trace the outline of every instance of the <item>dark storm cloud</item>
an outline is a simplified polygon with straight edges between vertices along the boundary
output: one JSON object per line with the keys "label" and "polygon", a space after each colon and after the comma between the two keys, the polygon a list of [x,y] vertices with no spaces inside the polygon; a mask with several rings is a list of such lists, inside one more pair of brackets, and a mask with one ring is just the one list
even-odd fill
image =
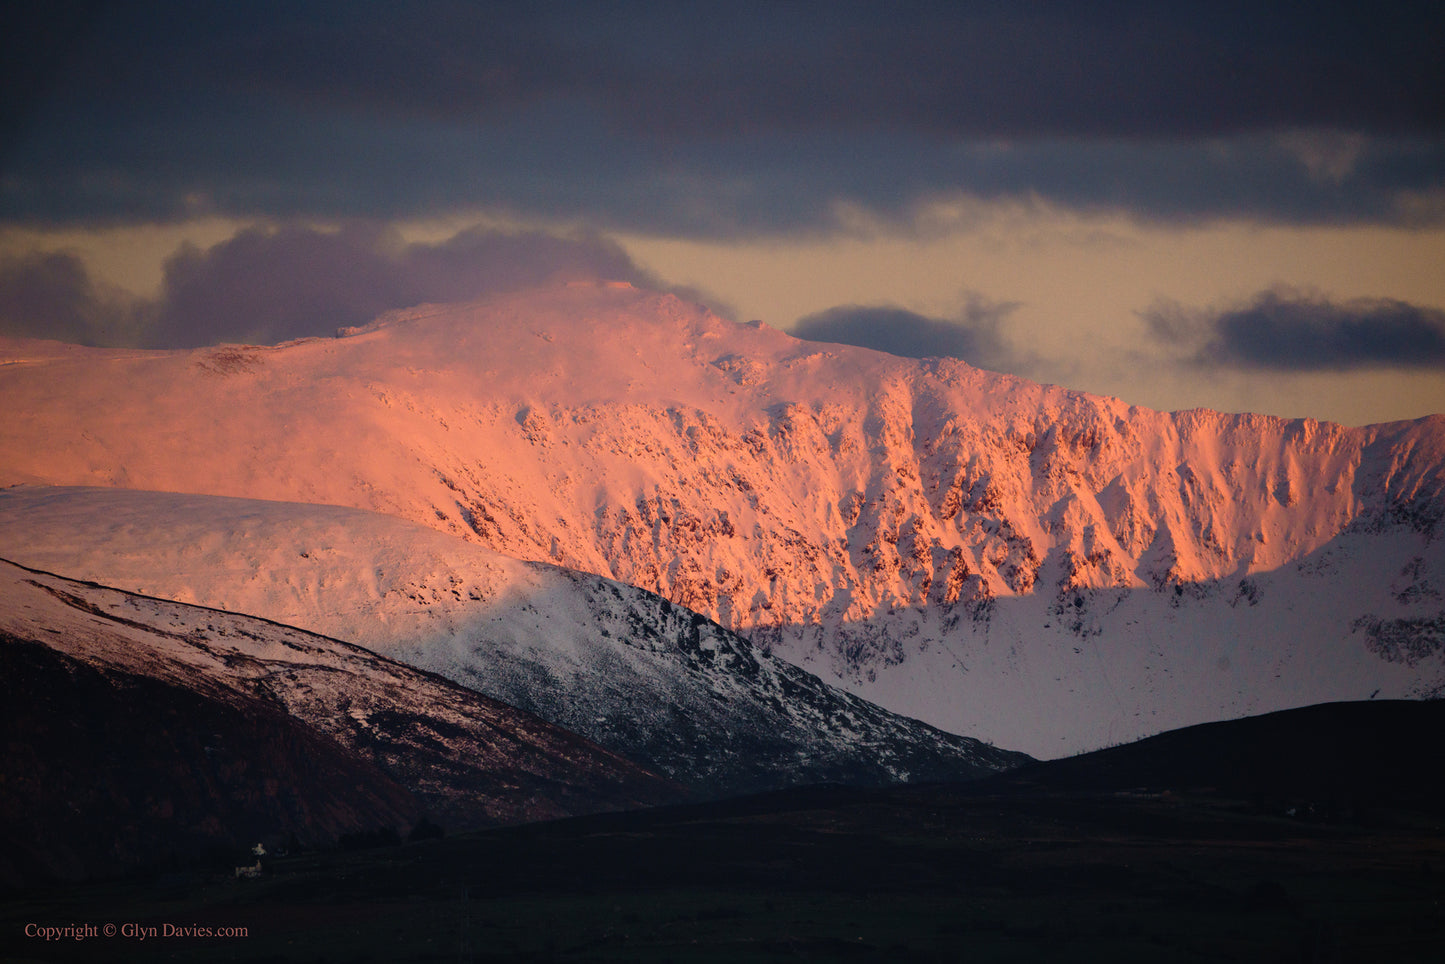
{"label": "dark storm cloud", "polygon": [[960,358],[976,366],[999,370],[1015,370],[1021,361],[1008,346],[1001,333],[1001,322],[1019,306],[1015,303],[992,303],[977,295],[971,295],[965,308],[957,318],[933,318],[895,307],[851,305],[835,307],[800,319],[791,329],[792,335],[806,340],[863,347],[909,358],[944,357]]}
{"label": "dark storm cloud", "polygon": [[[473,205],[583,217],[599,225],[718,235],[826,225],[832,202],[843,199],[898,213],[920,197],[957,190],[981,196],[1037,196],[1070,204],[1122,206],[1164,218],[1239,213],[1298,219],[1394,218],[1399,194],[1445,188],[1445,60],[1437,55],[1445,17],[1441,4],[1279,5],[1212,3],[835,3],[450,3],[44,4],[8,16],[0,45],[0,217],[37,221],[184,216],[189,213],[390,217]],[[1303,130],[1360,134],[1357,146],[1330,177],[1274,135]]]}
{"label": "dark storm cloud", "polygon": [[1374,368],[1420,369],[1445,368],[1445,311],[1390,299],[1359,299],[1336,302],[1317,295],[1288,289],[1261,292],[1245,306],[1219,311],[1194,311],[1172,303],[1158,303],[1142,314],[1157,339],[1185,350],[1188,361],[1203,366],[1282,371],[1341,371]]}
{"label": "dark storm cloud", "polygon": [[190,247],[173,256],[166,264],[164,294],[150,340],[159,345],[196,345],[237,338],[265,342],[333,332],[339,327],[364,323],[384,311],[428,301],[463,301],[486,294],[577,278],[609,278],[644,281],[626,255],[613,244],[593,238],[565,238],[534,232],[518,233],[466,232],[440,245],[403,245],[375,227],[358,227],[331,234],[296,227],[273,232],[249,230],[204,252]]}
{"label": "dark storm cloud", "polygon": [[292,227],[276,231],[248,230],[206,250],[185,246],[166,262],[162,294],[147,302],[99,289],[75,256],[61,253],[0,261],[0,333],[114,346],[193,347],[225,341],[272,343],[300,337],[333,334],[338,328],[366,323],[384,311],[430,301],[460,301],[562,280],[615,279],[656,287],[655,280],[637,268],[617,245],[589,236],[562,237],[535,232],[467,231],[441,244],[405,244],[385,231],[371,226],[356,226],[334,233]]}
{"label": "dark storm cloud", "polygon": [[116,95],[167,99],[179,83],[246,91],[266,89],[299,99],[407,114],[469,119],[559,96],[578,96],[630,127],[660,134],[683,130],[714,132],[762,127],[907,127],[972,136],[1220,134],[1280,127],[1340,127],[1371,130],[1437,131],[1445,117],[1438,46],[1445,15],[1434,3],[1315,4],[1075,2],[748,2],[388,3],[290,1],[237,4],[151,3],[46,5],[13,15],[14,47],[29,54],[12,72],[92,92],[102,79],[121,86]]}
{"label": "dark storm cloud", "polygon": [[81,260],[72,254],[59,252],[32,255],[0,260],[0,334],[25,337],[37,337],[93,344],[124,343],[131,336],[138,317],[137,306],[119,293],[107,291],[93,282]]}

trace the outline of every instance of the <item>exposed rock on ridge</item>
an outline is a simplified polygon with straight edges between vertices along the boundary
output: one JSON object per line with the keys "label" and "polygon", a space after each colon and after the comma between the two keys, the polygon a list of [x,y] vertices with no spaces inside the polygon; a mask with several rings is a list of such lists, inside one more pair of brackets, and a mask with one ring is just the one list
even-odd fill
{"label": "exposed rock on ridge", "polygon": [[[0,427],[0,481],[114,485],[351,505],[396,514],[516,556],[598,573],[659,593],[882,701],[895,696],[875,679],[944,638],[978,636],[1004,600],[1042,600],[1055,610],[1081,603],[1086,618],[1133,589],[1168,600],[1287,568],[1356,535],[1407,534],[1400,550],[1440,565],[1439,532],[1445,509],[1445,417],[1352,429],[1326,423],[1199,411],[1163,413],[978,370],[954,360],[906,360],[860,349],[803,342],[760,325],[733,325],[666,295],[576,286],[471,305],[402,311],[349,338],[242,351],[248,365],[217,365],[217,350],[147,355],[20,345],[24,360],[0,369],[0,389],[28,415]],[[887,705],[943,723],[933,699],[928,706]],[[145,398],[117,407],[128,385],[147,385]]]}

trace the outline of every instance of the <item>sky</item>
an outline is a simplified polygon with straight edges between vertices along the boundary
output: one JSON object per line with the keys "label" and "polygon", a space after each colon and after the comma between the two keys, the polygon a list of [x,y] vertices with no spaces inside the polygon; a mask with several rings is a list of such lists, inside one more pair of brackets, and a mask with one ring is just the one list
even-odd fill
{"label": "sky", "polygon": [[980,366],[1169,410],[1200,407],[1367,424],[1445,411],[1445,4],[1433,3],[1031,2],[409,3],[56,2],[0,6],[0,334],[157,349],[326,335],[390,309],[596,276],[678,293],[739,321],[757,319],[809,339],[857,344],[905,356],[954,355]]}

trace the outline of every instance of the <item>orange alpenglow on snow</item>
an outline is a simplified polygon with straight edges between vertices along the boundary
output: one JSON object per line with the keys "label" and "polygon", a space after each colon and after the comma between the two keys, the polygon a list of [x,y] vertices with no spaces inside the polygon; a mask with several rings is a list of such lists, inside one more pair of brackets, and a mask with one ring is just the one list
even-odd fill
{"label": "orange alpenglow on snow", "polygon": [[[800,341],[766,326],[733,324],[679,299],[626,287],[579,285],[397,312],[339,338],[166,352],[95,350],[37,342],[6,343],[0,390],[22,416],[0,424],[0,484],[104,486],[346,506],[396,517],[511,556],[598,574],[658,593],[887,708],[1038,755],[1053,755],[1203,720],[1325,700],[1428,693],[1445,681],[1438,645],[1427,645],[1431,587],[1445,584],[1445,561],[1433,534],[1445,505],[1445,417],[1352,429],[1329,423],[1204,411],[1161,413],[938,359],[912,360],[856,348]],[[24,541],[26,511],[15,509],[4,539]],[[222,532],[202,552],[224,559]]]}

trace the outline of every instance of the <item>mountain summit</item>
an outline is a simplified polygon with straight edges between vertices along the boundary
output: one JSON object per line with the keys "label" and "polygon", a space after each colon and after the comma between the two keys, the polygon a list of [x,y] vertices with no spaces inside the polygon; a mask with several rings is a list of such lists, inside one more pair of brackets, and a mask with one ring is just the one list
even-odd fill
{"label": "mountain summit", "polygon": [[100,351],[40,342],[0,342],[0,393],[15,416],[0,424],[0,484],[97,485],[352,506],[402,517],[516,557],[594,573],[660,594],[892,710],[1046,757],[1186,724],[1332,699],[1431,695],[1445,686],[1445,553],[1438,538],[1445,513],[1445,417],[1351,429],[1328,423],[1201,411],[1163,413],[976,369],[956,359],[907,360],[867,350],[801,341],[757,323],[736,325],[668,295],[584,284],[457,306],[420,306],[332,339],[171,352]]}

